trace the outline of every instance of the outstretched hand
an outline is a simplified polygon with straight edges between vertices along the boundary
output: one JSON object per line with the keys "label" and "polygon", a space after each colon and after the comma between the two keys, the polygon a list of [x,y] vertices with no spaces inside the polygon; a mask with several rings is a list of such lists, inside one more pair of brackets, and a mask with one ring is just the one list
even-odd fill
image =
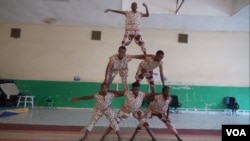
{"label": "outstretched hand", "polygon": [[144,2],[143,5],[144,7],[148,7],[147,6]]}

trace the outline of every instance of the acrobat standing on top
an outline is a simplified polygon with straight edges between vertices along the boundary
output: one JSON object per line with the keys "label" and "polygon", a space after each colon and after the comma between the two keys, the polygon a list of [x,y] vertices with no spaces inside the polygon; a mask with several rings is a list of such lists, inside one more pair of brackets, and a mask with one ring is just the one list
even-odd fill
{"label": "acrobat standing on top", "polygon": [[105,14],[106,13],[110,11],[116,13],[122,14],[125,15],[126,19],[125,26],[125,32],[124,37],[122,41],[122,45],[124,46],[128,46],[132,41],[134,38],[135,43],[140,46],[143,53],[146,54],[146,50],[144,40],[142,39],[142,35],[140,30],[141,20],[142,17],[149,17],[149,14],[147,6],[144,2],[143,5],[145,7],[146,11],[146,13],[138,12],[137,9],[137,3],[135,2],[134,1],[131,5],[131,11],[122,11],[109,9],[105,10]]}

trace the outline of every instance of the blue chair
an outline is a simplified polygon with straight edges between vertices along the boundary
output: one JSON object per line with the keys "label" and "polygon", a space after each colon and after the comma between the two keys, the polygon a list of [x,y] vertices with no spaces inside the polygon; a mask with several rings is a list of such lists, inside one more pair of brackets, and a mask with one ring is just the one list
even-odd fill
{"label": "blue chair", "polygon": [[171,99],[170,106],[172,108],[174,108],[174,113],[178,113],[177,108],[181,107],[182,105],[180,101],[179,100],[177,95],[171,95],[172,101]]}
{"label": "blue chair", "polygon": [[238,116],[237,110],[239,109],[239,104],[237,102],[235,97],[225,97],[225,104],[228,110],[229,109],[231,112],[226,113],[229,115],[234,115]]}

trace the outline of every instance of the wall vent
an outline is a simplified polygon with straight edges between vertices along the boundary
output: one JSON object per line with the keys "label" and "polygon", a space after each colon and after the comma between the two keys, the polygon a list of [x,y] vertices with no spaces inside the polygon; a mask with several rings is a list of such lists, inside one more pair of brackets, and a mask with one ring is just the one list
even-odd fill
{"label": "wall vent", "polygon": [[20,38],[21,34],[21,29],[19,28],[11,28],[11,30],[10,37],[15,38]]}
{"label": "wall vent", "polygon": [[178,42],[181,43],[188,43],[188,34],[178,34]]}
{"label": "wall vent", "polygon": [[101,40],[101,31],[92,31],[91,39],[94,40]]}

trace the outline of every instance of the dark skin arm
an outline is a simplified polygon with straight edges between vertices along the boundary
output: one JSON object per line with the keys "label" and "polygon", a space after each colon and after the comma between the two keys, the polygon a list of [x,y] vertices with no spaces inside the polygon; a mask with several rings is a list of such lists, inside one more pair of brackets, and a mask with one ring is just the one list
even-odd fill
{"label": "dark skin arm", "polygon": [[131,55],[133,59],[142,59],[142,60],[146,58],[147,57],[154,57],[154,55],[150,54],[146,55]]}
{"label": "dark skin arm", "polygon": [[105,78],[104,83],[109,84],[108,79],[107,80],[108,76],[108,73],[111,69],[113,65],[113,63],[110,59],[109,62],[106,68],[105,74]]}
{"label": "dark skin arm", "polygon": [[149,17],[149,13],[147,5],[144,3],[143,2],[143,6],[144,6],[146,10],[146,14],[141,15],[144,17]]}
{"label": "dark skin arm", "polygon": [[124,96],[124,91],[117,91],[109,90],[109,92],[114,93],[115,97],[119,97]]}
{"label": "dark skin arm", "polygon": [[[104,12],[106,13],[110,11],[111,12],[117,13],[121,14],[126,15],[126,12],[124,11],[116,10],[110,9],[106,9]],[[149,11],[147,6],[144,2],[143,5],[145,7],[146,11],[146,13],[141,16],[143,17],[149,17]]]}
{"label": "dark skin arm", "polygon": [[94,99],[94,95],[90,95],[92,96],[88,96],[76,97],[71,99],[72,102],[76,102],[80,100],[85,100]]}
{"label": "dark skin arm", "polygon": [[169,119],[169,115],[170,109],[168,106],[166,118]]}
{"label": "dark skin arm", "polygon": [[159,94],[161,93],[148,94],[150,93],[145,93],[145,95],[144,99],[148,99],[150,102],[154,100],[154,96],[158,94]]}
{"label": "dark skin arm", "polygon": [[[167,116],[167,120],[169,120],[169,115],[170,109],[170,105],[168,105],[167,114],[166,118]],[[170,100],[170,102],[171,102],[171,101]]]}
{"label": "dark skin arm", "polygon": [[126,14],[125,11],[122,11],[110,9],[106,9],[105,12],[106,13],[110,11],[111,12],[112,12],[125,15]]}
{"label": "dark skin arm", "polygon": [[[92,96],[88,96],[76,97],[71,99],[72,102],[76,102],[80,100],[87,100],[94,99],[94,95],[90,95]],[[115,97],[119,97],[124,95],[124,91],[108,91],[114,93]]]}
{"label": "dark skin arm", "polygon": [[163,65],[161,63],[159,66],[160,76],[162,83],[163,86],[165,86],[164,78],[163,69]]}

